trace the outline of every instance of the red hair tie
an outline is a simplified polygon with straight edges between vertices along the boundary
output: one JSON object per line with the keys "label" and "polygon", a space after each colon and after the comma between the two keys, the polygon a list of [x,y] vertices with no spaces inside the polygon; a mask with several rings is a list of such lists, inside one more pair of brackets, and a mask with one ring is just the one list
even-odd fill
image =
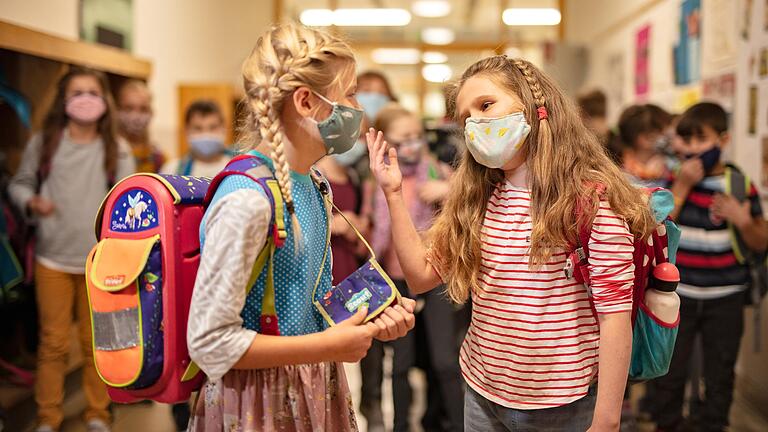
{"label": "red hair tie", "polygon": [[548,118],[548,114],[547,110],[545,106],[540,106],[542,107],[538,107],[537,110],[539,120],[549,119]]}

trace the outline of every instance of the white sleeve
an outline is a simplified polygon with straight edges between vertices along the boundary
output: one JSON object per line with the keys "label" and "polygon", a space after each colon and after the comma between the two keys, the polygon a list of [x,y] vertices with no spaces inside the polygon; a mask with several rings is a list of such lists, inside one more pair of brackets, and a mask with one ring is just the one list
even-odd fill
{"label": "white sleeve", "polygon": [[240,315],[246,300],[246,287],[254,263],[259,252],[265,245],[271,216],[271,206],[269,200],[258,189],[240,189],[224,196],[210,208],[205,225],[205,243],[202,251],[200,265],[193,292],[189,317],[187,340],[190,356],[212,380],[219,379],[233,367],[251,345],[256,332],[243,327],[243,321]]}

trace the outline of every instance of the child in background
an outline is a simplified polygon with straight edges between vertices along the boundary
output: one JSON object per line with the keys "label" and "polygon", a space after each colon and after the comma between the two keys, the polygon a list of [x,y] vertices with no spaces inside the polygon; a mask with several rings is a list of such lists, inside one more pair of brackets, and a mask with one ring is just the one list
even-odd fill
{"label": "child in background", "polygon": [[675,209],[672,214],[682,231],[676,264],[680,271],[681,281],[676,290],[681,299],[679,331],[669,373],[656,381],[657,411],[656,420],[660,431],[677,431],[683,424],[682,408],[691,352],[696,335],[701,334],[704,367],[705,397],[701,409],[702,423],[697,430],[722,431],[727,429],[734,384],[734,368],[743,331],[744,290],[750,279],[748,267],[738,262],[733,249],[730,227],[738,231],[748,248],[756,252],[764,252],[768,243],[768,225],[763,217],[758,191],[752,183],[747,189],[748,199],[743,203],[726,193],[725,165],[721,160],[721,151],[730,142],[727,115],[722,106],[712,103],[699,103],[688,109],[679,120],[677,131],[681,138],[681,167],[670,186],[675,198]]}
{"label": "child in background", "polygon": [[[409,216],[397,152],[384,141],[382,133],[370,132],[368,138],[371,168],[385,194],[392,223],[393,245],[411,293],[423,293],[445,281],[449,297],[460,304],[472,297],[473,319],[461,350],[460,364],[468,389],[465,395],[464,428],[466,432],[524,430],[577,431],[618,430],[630,358],[634,235],[645,239],[656,226],[646,200],[613,163],[595,136],[586,129],[575,106],[550,79],[529,62],[497,55],[476,62],[460,77],[452,100],[460,124],[464,124],[468,150],[452,179],[449,195],[425,242]],[[584,285],[564,276],[567,249],[577,241],[579,223],[594,221],[589,244],[590,296]]]}
{"label": "child in background", "polygon": [[108,409],[110,400],[94,366],[92,348],[91,320],[85,282],[85,260],[95,241],[93,233],[93,218],[109,188],[118,180],[134,172],[135,164],[128,146],[117,138],[113,123],[115,112],[106,77],[103,73],[73,67],[59,82],[56,97],[45,121],[43,131],[30,139],[20,166],[9,187],[9,192],[16,205],[26,210],[37,220],[36,267],[36,295],[39,309],[40,337],[35,397],[38,407],[39,432],[57,431],[63,420],[62,406],[65,376],[67,369],[73,309],[78,321],[80,345],[83,355],[83,388],[88,406],[85,415],[89,432],[109,431],[110,415]]}
{"label": "child in background", "polygon": [[152,117],[151,94],[146,84],[142,81],[132,79],[127,81],[119,90],[117,95],[118,121],[118,130],[121,136],[128,141],[132,149],[136,162],[136,172],[143,172],[156,173],[160,171],[166,160],[165,156],[149,138],[149,124]]}
{"label": "child in background", "polygon": [[614,133],[608,125],[607,114],[607,96],[600,90],[596,89],[589,92],[582,94],[577,97],[577,102],[581,112],[581,116],[587,128],[595,134],[600,142],[605,146],[608,151],[610,156],[618,163],[621,159],[621,146]]}
{"label": "child in background", "polygon": [[327,259],[328,217],[322,194],[310,173],[312,165],[329,153],[349,151],[358,137],[362,113],[355,100],[355,60],[349,45],[327,33],[291,24],[275,27],[261,37],[242,67],[248,111],[245,148],[251,156],[259,158],[273,172],[284,201],[287,236],[284,246],[275,251],[273,272],[279,336],[262,333],[260,317],[268,272],[260,274],[247,295],[247,286],[256,257],[266,243],[272,215],[271,201],[257,182],[241,176],[229,176],[220,184],[201,224],[201,261],[192,297],[188,331],[189,354],[207,375],[193,414],[189,430],[210,432],[240,430],[343,431],[358,430],[342,363],[358,361],[365,353],[374,337],[389,340],[404,336],[414,323],[413,302],[405,297],[399,304],[386,308],[378,318],[365,324],[366,306],[341,324],[328,328],[312,301],[319,300],[331,289],[331,259]]}
{"label": "child in background", "polygon": [[[447,182],[442,181],[442,171],[436,160],[428,153],[422,125],[418,117],[398,105],[390,105],[381,110],[377,116],[374,127],[382,132],[390,145],[398,151],[399,163],[403,173],[403,193],[409,213],[415,222],[417,230],[425,231],[430,227],[435,215],[436,206],[448,192]],[[392,343],[394,354],[392,370],[392,381],[394,404],[394,432],[405,432],[410,430],[409,423],[412,392],[408,379],[408,372],[415,363],[416,354],[415,337],[410,334]],[[395,253],[394,243],[399,240],[393,237],[384,193],[379,189],[374,199],[374,225],[372,239],[372,246],[377,255],[381,258],[383,267],[394,281],[403,296],[416,297],[409,290]],[[462,392],[457,367],[454,371],[457,386],[448,386],[454,391]],[[367,367],[373,356],[367,356],[362,364],[363,368]],[[456,401],[456,392],[452,396]]]}
{"label": "child in background", "polygon": [[207,100],[199,100],[192,103],[187,109],[185,116],[185,130],[190,149],[188,154],[182,158],[169,161],[161,170],[161,173],[214,178],[227,164],[235,154],[232,150],[228,149],[225,143],[227,130],[223,113],[220,108],[215,102]]}
{"label": "child in background", "polygon": [[663,147],[666,143],[662,134],[665,126],[657,122],[658,112],[647,105],[633,105],[623,111],[618,122],[619,135],[624,147],[622,158],[622,166],[634,183],[649,187],[659,187],[665,185],[670,175],[666,156],[662,153]]}
{"label": "child in background", "polygon": [[[368,219],[360,216],[362,201],[360,181],[355,170],[344,166],[338,162],[337,155],[333,154],[318,161],[316,167],[324,176],[331,187],[334,203],[355,226],[363,236],[367,235],[369,227]],[[334,212],[331,224],[331,246],[333,259],[332,282],[334,286],[342,281],[362,265],[362,257],[368,252],[353,230],[340,214]]]}
{"label": "child in background", "polygon": [[[384,430],[383,414],[381,409],[384,349],[383,344],[374,341],[367,355],[361,362],[361,389],[360,412],[367,419],[368,432],[378,432]],[[388,104],[397,101],[390,82],[383,73],[375,70],[371,70],[360,73],[357,78],[358,86],[356,98],[365,114],[362,131],[366,130],[372,125],[380,111]],[[370,178],[369,162],[364,137],[362,134],[351,151],[339,156],[338,160],[341,164],[353,167],[363,181],[361,186],[363,199],[361,214],[368,226],[372,226],[373,208],[373,198],[375,194],[375,185]]]}

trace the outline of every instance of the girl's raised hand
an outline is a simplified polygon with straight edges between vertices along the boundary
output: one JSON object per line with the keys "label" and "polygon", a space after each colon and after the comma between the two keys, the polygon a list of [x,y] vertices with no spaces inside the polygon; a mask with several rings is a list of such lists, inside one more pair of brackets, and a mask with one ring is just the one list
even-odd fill
{"label": "girl's raised hand", "polygon": [[393,148],[388,149],[387,143],[384,139],[383,132],[370,128],[366,135],[366,139],[369,152],[370,168],[379,185],[386,194],[396,193],[401,190],[402,180],[402,175],[398,163],[396,150]]}

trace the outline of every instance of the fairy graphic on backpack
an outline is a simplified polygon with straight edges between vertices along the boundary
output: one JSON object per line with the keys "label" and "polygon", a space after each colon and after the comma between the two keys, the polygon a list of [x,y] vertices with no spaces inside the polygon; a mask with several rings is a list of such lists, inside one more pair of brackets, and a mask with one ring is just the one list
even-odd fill
{"label": "fairy graphic on backpack", "polygon": [[131,189],[120,196],[115,210],[112,215],[111,225],[111,229],[118,232],[130,232],[145,231],[153,228],[157,226],[157,206],[153,201],[151,195],[141,189]]}
{"label": "fairy graphic on backpack", "polygon": [[[129,225],[132,230],[136,229],[138,223],[141,227],[142,219],[142,215],[147,208],[147,203],[141,201],[142,196],[142,192],[137,192],[135,196],[131,198],[130,194],[127,196],[130,207],[126,210],[126,224]],[[146,222],[149,222],[148,218]]]}

